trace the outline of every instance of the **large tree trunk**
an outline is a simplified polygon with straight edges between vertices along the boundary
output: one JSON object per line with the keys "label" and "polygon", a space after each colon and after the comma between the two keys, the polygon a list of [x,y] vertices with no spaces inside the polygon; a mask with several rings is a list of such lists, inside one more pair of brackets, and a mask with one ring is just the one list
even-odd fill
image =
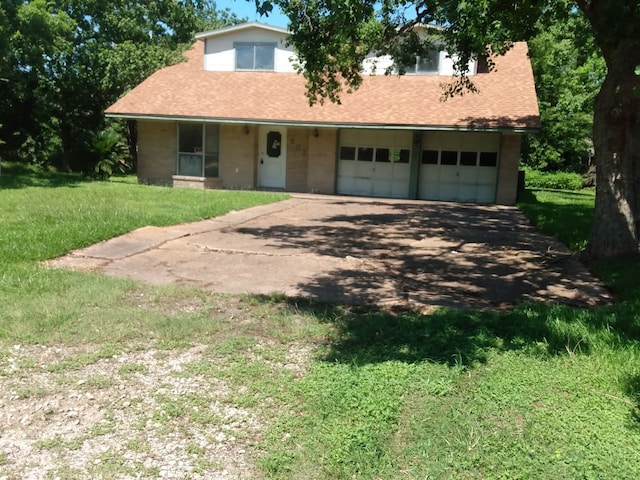
{"label": "large tree trunk", "polygon": [[640,253],[640,98],[634,90],[640,83],[640,78],[635,73],[636,66],[640,64],[640,38],[623,40],[611,49],[603,48],[603,53],[607,62],[608,73],[600,91],[595,100],[594,121],[594,142],[596,169],[596,202],[592,229],[586,252],[591,259],[612,258]]}

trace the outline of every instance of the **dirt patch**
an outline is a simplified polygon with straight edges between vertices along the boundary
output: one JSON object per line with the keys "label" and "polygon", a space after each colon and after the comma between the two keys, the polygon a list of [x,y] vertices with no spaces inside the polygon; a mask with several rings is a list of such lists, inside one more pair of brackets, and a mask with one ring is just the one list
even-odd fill
{"label": "dirt patch", "polygon": [[160,229],[146,228],[76,252],[49,263],[56,267],[84,269],[159,284],[168,283],[199,286],[216,292],[265,294],[276,293],[346,303],[382,305],[406,301],[420,308],[443,306],[458,308],[498,308],[524,301],[535,301],[590,306],[610,302],[609,294],[570,253],[560,242],[537,231],[517,208],[511,207],[309,195],[301,195],[287,201],[236,212],[203,222]]}

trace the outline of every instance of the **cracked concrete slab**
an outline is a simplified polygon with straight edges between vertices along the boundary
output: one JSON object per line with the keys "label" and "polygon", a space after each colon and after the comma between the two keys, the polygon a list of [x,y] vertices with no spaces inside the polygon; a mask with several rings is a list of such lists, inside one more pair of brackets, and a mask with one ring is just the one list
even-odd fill
{"label": "cracked concrete slab", "polygon": [[82,269],[159,284],[195,285],[223,293],[283,294],[313,298],[324,301],[379,304],[405,302],[432,306],[494,308],[529,300],[591,306],[610,301],[609,294],[570,253],[560,242],[535,230],[520,211],[512,207],[451,204],[447,203],[296,194],[291,200],[239,211],[204,221],[170,227],[146,227],[77,251],[48,263],[55,267]]}

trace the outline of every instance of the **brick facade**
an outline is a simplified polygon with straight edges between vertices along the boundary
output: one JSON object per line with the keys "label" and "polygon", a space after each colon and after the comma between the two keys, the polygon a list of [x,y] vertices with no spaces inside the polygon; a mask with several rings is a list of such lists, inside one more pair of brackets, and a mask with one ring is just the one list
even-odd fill
{"label": "brick facade", "polygon": [[307,191],[315,193],[331,194],[335,193],[337,138],[337,129],[317,129],[317,136],[314,128],[309,137],[309,162],[307,172]]}
{"label": "brick facade", "polygon": [[257,184],[257,136],[258,128],[241,125],[220,125],[220,175],[222,187],[230,189],[253,189]]}
{"label": "brick facade", "polygon": [[138,121],[138,178],[141,183],[164,185],[171,185],[176,166],[177,138],[177,129],[176,122],[170,121]]}
{"label": "brick facade", "polygon": [[[138,126],[139,157],[138,162],[138,175],[140,183],[146,183],[181,187],[204,188],[255,189],[258,185],[258,158],[259,127],[238,124],[234,125],[220,125],[220,177],[203,179],[192,177],[175,176],[177,144],[177,123],[173,121],[139,121]],[[286,191],[331,194],[336,193],[337,160],[336,162],[338,130],[334,128],[300,128],[287,128]],[[521,140],[522,134],[502,134],[501,139],[495,204],[515,205],[517,194],[517,185]],[[462,145],[465,141],[465,132],[448,135]]]}
{"label": "brick facade", "polygon": [[309,144],[309,129],[303,128],[289,128],[287,132],[287,141],[288,143],[286,165],[286,190],[294,192],[307,192],[307,177],[309,158],[309,154],[308,150]]}
{"label": "brick facade", "polygon": [[502,134],[502,140],[500,158],[498,173],[498,181],[496,199],[496,204],[508,205],[512,205],[516,204],[517,192],[518,168],[521,150],[521,134]]}

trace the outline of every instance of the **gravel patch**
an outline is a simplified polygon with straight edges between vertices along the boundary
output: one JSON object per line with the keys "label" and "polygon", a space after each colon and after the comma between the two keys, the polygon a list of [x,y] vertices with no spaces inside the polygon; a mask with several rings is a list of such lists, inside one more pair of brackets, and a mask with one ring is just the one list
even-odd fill
{"label": "gravel patch", "polygon": [[[266,426],[265,418],[257,408],[249,409],[234,404],[234,399],[244,387],[233,386],[215,376],[216,368],[222,368],[228,359],[214,357],[204,344],[185,349],[169,350],[149,349],[115,354],[99,359],[99,352],[86,347],[54,347],[13,345],[2,347],[0,353],[0,479],[94,478],[238,479],[255,477],[254,462],[258,454],[257,445]],[[302,372],[312,352],[307,347],[291,347],[284,364],[272,366]],[[208,366],[203,373],[189,368],[203,363]]]}

